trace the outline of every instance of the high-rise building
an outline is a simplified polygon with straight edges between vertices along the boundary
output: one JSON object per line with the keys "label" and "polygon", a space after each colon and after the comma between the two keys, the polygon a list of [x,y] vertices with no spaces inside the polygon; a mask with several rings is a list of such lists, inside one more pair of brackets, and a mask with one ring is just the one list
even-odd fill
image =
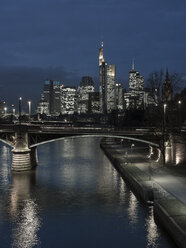
{"label": "high-rise building", "polygon": [[124,110],[124,89],[122,83],[116,83],[116,103],[117,109],[119,112]]}
{"label": "high-rise building", "polygon": [[41,98],[39,102],[38,101],[37,109],[37,113],[42,114],[50,115],[49,114],[49,102],[45,100],[44,95],[45,94],[41,94]]}
{"label": "high-rise building", "polygon": [[105,114],[106,112],[106,91],[107,75],[107,64],[104,59],[103,54],[103,41],[99,50],[99,86],[100,108],[100,112]]}
{"label": "high-rise building", "polygon": [[37,113],[43,114],[44,113],[48,115],[56,116],[60,114],[60,109],[61,111],[60,104],[60,87],[61,85],[59,81],[47,80],[46,80],[44,84],[43,94],[41,95],[41,99],[38,104],[37,111]]}
{"label": "high-rise building", "polygon": [[116,81],[116,69],[115,65],[107,65],[107,63],[104,59],[103,52],[103,41],[99,50],[99,80],[100,108],[100,112],[104,114],[109,113],[116,109],[115,87]]}
{"label": "high-rise building", "polygon": [[85,115],[88,111],[88,105],[89,97],[89,93],[94,92],[95,89],[93,80],[92,78],[88,76],[84,76],[83,78],[82,76],[82,81],[80,82],[80,86],[78,87],[77,94],[77,112],[80,114],[84,113]]}
{"label": "high-rise building", "polygon": [[76,111],[76,88],[72,86],[65,86],[61,88],[61,113],[64,114],[70,114],[70,115],[75,113]]}
{"label": "high-rise building", "polygon": [[95,114],[99,114],[100,112],[100,103],[99,92],[91,92],[93,93],[89,93],[89,113]]}
{"label": "high-rise building", "polygon": [[115,65],[109,65],[107,68],[107,72],[106,89],[106,109],[107,113],[111,113],[114,110],[116,110],[116,69]]}
{"label": "high-rise building", "polygon": [[143,108],[144,98],[144,77],[140,75],[140,73],[135,70],[134,67],[134,61],[133,59],[132,65],[132,69],[129,73],[129,92],[130,98],[128,102],[129,102],[129,104],[128,108],[132,108],[137,109]]}

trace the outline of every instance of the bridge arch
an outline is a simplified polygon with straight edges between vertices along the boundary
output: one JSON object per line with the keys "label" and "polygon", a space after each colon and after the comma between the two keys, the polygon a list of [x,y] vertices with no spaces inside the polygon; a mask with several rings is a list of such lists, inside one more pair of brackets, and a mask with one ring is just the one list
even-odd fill
{"label": "bridge arch", "polygon": [[106,134],[94,134],[90,135],[75,135],[63,137],[53,139],[37,143],[30,146],[30,148],[36,147],[41,145],[57,141],[62,140],[68,138],[80,138],[84,137],[82,138],[91,137],[102,137],[117,138],[124,139],[128,140],[135,141],[148,144],[159,148],[159,145],[153,142],[137,138],[135,138],[127,136],[110,135]]}
{"label": "bridge arch", "polygon": [[0,141],[5,144],[11,147],[12,149],[14,146],[5,140],[4,140],[0,138]]}

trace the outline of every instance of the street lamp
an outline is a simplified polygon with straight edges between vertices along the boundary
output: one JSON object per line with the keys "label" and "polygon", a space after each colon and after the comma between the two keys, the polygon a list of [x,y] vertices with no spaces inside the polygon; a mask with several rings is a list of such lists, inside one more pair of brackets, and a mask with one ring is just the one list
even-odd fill
{"label": "street lamp", "polygon": [[182,103],[179,99],[178,104],[178,123],[179,121],[178,126],[180,132],[181,129],[181,103]]}
{"label": "street lamp", "polygon": [[7,111],[7,107],[4,107],[4,113],[6,117]]}
{"label": "street lamp", "polygon": [[21,107],[22,101],[22,97],[19,97],[19,124],[21,124]]}
{"label": "street lamp", "polygon": [[132,163],[132,149],[135,145],[136,144],[131,144],[131,165]]}
{"label": "street lamp", "polygon": [[165,166],[165,133],[166,127],[165,129],[166,125],[166,112],[167,104],[164,104],[163,107],[163,131],[162,129],[163,133],[163,136],[162,139],[163,137],[162,144],[163,142],[162,146],[163,144],[162,150],[163,148],[163,163]]}
{"label": "street lamp", "polygon": [[30,121],[31,111],[31,101],[28,101],[28,105],[29,115],[29,119]]}

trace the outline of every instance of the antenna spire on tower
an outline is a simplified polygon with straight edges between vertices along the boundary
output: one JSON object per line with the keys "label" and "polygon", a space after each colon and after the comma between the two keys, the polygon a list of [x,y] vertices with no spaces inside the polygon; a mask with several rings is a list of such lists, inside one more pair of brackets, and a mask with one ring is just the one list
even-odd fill
{"label": "antenna spire on tower", "polygon": [[132,60],[132,71],[134,71],[134,57]]}

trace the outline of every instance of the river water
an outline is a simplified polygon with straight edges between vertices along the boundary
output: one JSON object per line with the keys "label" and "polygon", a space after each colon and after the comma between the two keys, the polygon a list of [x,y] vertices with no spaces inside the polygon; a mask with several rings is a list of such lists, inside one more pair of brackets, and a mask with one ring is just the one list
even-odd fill
{"label": "river water", "polygon": [[75,247],[88,248],[153,247],[160,247],[165,248],[174,246],[169,239],[156,225],[153,218],[153,211],[152,207],[147,208],[143,204],[139,202],[99,147],[100,138],[79,138],[73,139],[69,138],[40,146],[38,149],[39,161],[39,165],[35,171],[20,173],[11,173],[10,169],[11,163],[11,149],[0,143],[0,247],[4,248],[9,247],[23,248],[40,247],[46,248],[57,247],[71,248]]}

